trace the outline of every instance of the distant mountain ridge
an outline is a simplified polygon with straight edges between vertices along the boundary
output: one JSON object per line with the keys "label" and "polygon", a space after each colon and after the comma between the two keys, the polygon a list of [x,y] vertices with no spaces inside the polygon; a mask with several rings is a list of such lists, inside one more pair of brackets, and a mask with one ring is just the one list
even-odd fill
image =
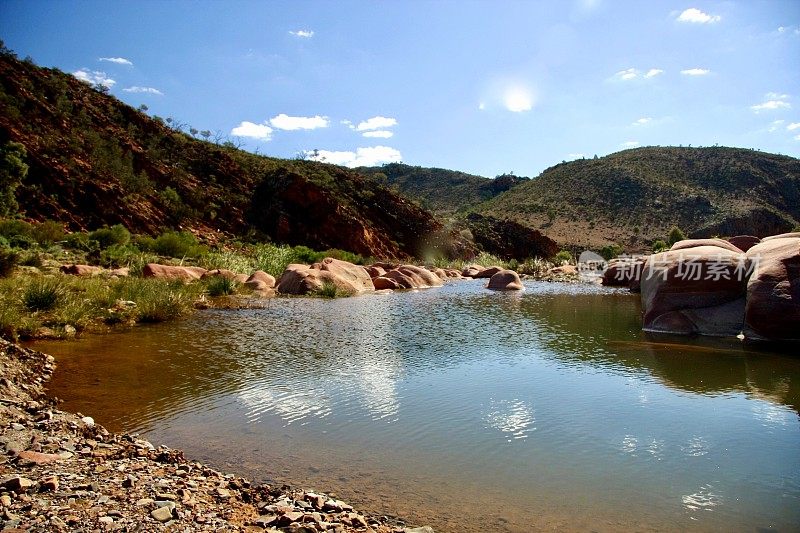
{"label": "distant mountain ridge", "polygon": [[540,175],[478,206],[475,211],[500,218],[508,218],[543,231],[562,245],[589,246],[617,243],[634,248],[646,247],[655,239],[664,237],[672,226],[678,226],[692,237],[725,236],[748,234],[763,236],[788,231],[800,224],[800,160],[792,157],[738,148],[716,147],[644,147],[620,152],[596,159],[584,159],[559,164],[546,170]]}
{"label": "distant mountain ridge", "polygon": [[28,176],[16,190],[16,198],[26,217],[35,220],[53,219],[64,222],[73,230],[122,223],[132,231],[155,234],[167,228],[185,228],[211,240],[221,233],[230,236],[259,235],[282,243],[306,245],[317,249],[338,248],[368,256],[402,259],[434,252],[452,256],[471,255],[474,246],[456,233],[446,229],[436,218],[410,200],[349,169],[322,163],[265,157],[238,150],[231,142],[216,144],[192,136],[209,137],[169,119],[152,118],[98,89],[58,70],[41,68],[29,61],[20,61],[5,49],[0,54],[0,146],[13,141],[22,144],[27,152]]}
{"label": "distant mountain ridge", "polygon": [[401,193],[420,202],[423,206],[438,214],[447,215],[463,212],[520,184],[526,182],[528,178],[508,174],[500,175],[493,179],[453,170],[415,166],[399,163],[392,163],[377,167],[358,167],[357,171],[391,187],[395,188]]}

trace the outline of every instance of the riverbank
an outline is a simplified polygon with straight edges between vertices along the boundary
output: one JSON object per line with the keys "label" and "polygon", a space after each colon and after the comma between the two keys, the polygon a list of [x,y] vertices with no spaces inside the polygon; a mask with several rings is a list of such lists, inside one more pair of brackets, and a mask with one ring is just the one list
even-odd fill
{"label": "riverbank", "polygon": [[297,532],[330,531],[342,532],[369,531],[380,533],[431,533],[431,528],[409,528],[399,519],[369,516],[358,512],[332,494],[255,484],[235,475],[222,473],[201,463],[187,460],[181,451],[154,445],[135,435],[109,433],[88,416],[58,410],[56,400],[47,396],[46,385],[55,368],[55,360],[50,356],[0,339],[0,479],[0,531],[128,530],[169,531],[240,531],[277,530]]}

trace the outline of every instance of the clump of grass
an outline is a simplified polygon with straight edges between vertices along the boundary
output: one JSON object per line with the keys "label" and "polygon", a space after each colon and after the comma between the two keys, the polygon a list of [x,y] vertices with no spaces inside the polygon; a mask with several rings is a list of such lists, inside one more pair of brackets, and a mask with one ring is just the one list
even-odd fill
{"label": "clump of grass", "polygon": [[238,286],[238,284],[235,280],[227,278],[223,276],[213,276],[206,283],[206,289],[209,295],[213,297],[223,296],[233,294],[235,293]]}
{"label": "clump of grass", "polygon": [[114,245],[126,245],[130,240],[131,234],[121,223],[110,227],[104,227],[91,232],[87,239],[97,241],[100,247],[104,249]]}
{"label": "clump of grass", "polygon": [[61,303],[65,297],[65,291],[62,282],[56,278],[41,278],[33,281],[23,290],[22,297],[22,302],[25,309],[31,312],[49,311],[53,309]]}
{"label": "clump of grass", "polygon": [[4,278],[10,276],[12,273],[19,260],[19,254],[9,249],[0,248],[0,278]]}
{"label": "clump of grass", "polygon": [[199,244],[194,236],[188,232],[184,232],[166,231],[155,239],[148,237],[140,237],[137,241],[138,246],[145,250],[154,252],[159,255],[177,258],[184,258],[188,257],[193,258],[201,257],[208,252],[207,248]]}
{"label": "clump of grass", "polygon": [[115,300],[131,301],[135,303],[132,312],[134,320],[140,322],[162,322],[185,316],[193,310],[195,300],[199,297],[203,290],[202,284],[185,284],[180,281],[170,281],[154,279],[124,278],[117,282],[110,293]]}
{"label": "clump of grass", "polygon": [[250,273],[253,269],[253,259],[247,255],[247,250],[236,251],[223,249],[223,250],[209,252],[199,258],[199,265],[209,270],[216,269],[225,269],[240,273]]}
{"label": "clump of grass", "polygon": [[322,287],[316,291],[315,295],[324,298],[330,299],[335,298],[339,296],[339,289],[335,283],[326,280],[322,282]]}

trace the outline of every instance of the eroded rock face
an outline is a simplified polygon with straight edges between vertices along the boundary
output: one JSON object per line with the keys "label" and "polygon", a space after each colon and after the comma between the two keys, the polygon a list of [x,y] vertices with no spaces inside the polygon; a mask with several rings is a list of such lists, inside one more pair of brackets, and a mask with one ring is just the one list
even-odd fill
{"label": "eroded rock face", "polygon": [[800,340],[800,233],[768,238],[751,248],[746,254],[754,267],[747,286],[747,299],[745,311],[744,333],[747,338],[756,339],[787,340]]}
{"label": "eroded rock face", "polygon": [[175,279],[190,281],[199,280],[208,271],[199,267],[191,267],[173,266],[151,263],[144,266],[142,272],[142,276],[146,278]]}
{"label": "eroded rock face", "polygon": [[402,286],[396,279],[380,276],[372,279],[376,290],[395,290],[405,288],[412,288]]}
{"label": "eroded rock face", "polygon": [[301,264],[289,264],[278,281],[276,287],[277,291],[283,294],[298,295],[303,295],[315,292],[321,290],[323,286],[323,277],[321,271],[316,269],[311,269],[310,266]]}
{"label": "eroded rock face", "polygon": [[703,239],[699,246],[691,245],[679,246],[675,249],[650,256],[644,266],[641,276],[641,293],[643,313],[643,329],[647,331],[683,334],[726,335],[739,335],[743,324],[748,262],[744,254],[726,241],[708,240]]}
{"label": "eroded rock face", "polygon": [[487,286],[487,289],[504,291],[509,290],[524,290],[524,288],[518,274],[512,270],[502,270],[493,274]]}

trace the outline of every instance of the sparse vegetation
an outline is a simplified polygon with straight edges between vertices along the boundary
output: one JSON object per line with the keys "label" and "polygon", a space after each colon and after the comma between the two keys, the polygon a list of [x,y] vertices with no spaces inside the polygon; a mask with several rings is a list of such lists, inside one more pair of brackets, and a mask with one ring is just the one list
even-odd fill
{"label": "sparse vegetation", "polygon": [[209,279],[206,283],[206,289],[209,295],[209,296],[216,297],[234,294],[236,292],[238,285],[235,280],[222,276],[216,276]]}
{"label": "sparse vegetation", "polygon": [[573,259],[572,254],[567,250],[561,250],[555,255],[554,260],[555,265],[562,265],[570,263]]}
{"label": "sparse vegetation", "polygon": [[669,235],[668,233],[667,243],[671,246],[678,242],[687,238],[683,231],[679,228],[677,226],[673,226],[670,230]]}

